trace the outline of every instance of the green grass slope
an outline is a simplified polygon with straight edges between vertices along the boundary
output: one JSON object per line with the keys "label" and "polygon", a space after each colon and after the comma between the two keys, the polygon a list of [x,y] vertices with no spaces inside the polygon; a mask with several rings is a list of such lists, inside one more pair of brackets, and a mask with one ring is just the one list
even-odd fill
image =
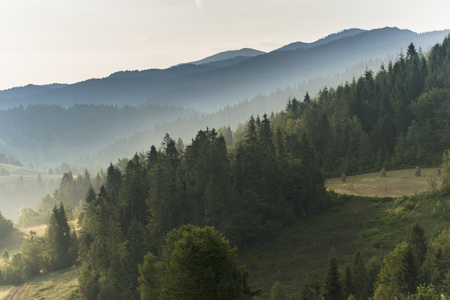
{"label": "green grass slope", "polygon": [[370,173],[352,176],[347,176],[347,181],[343,183],[340,182],[340,178],[334,178],[326,180],[325,185],[328,190],[333,190],[339,193],[352,194],[365,196],[392,197],[398,197],[404,195],[422,193],[428,191],[430,187],[429,182],[430,178],[435,178],[437,183],[440,184],[440,178],[435,176],[436,174],[436,169],[428,168],[424,169],[421,169],[421,177],[414,177],[415,169],[410,169],[387,171],[386,173],[387,177],[380,178],[380,173]]}
{"label": "green grass slope", "polygon": [[77,278],[78,274],[78,269],[72,268],[41,275],[34,278],[20,286],[15,287],[5,286],[0,286],[0,293],[6,289],[6,294],[1,299],[15,300],[22,299],[35,299],[50,300],[73,299],[70,296],[77,293],[78,282]]}
{"label": "green grass slope", "polygon": [[366,261],[373,257],[381,259],[385,255],[394,249],[396,244],[404,240],[414,223],[419,223],[424,229],[428,239],[436,232],[447,227],[450,220],[450,199],[444,198],[436,194],[426,193],[415,195],[413,189],[404,194],[414,194],[395,198],[366,197],[342,194],[336,196],[337,205],[322,214],[309,217],[289,228],[284,228],[276,238],[256,247],[240,251],[240,260],[242,264],[246,265],[250,274],[250,282],[254,287],[263,289],[263,299],[267,299],[273,284],[278,281],[283,284],[293,299],[297,299],[302,284],[313,270],[325,275],[330,250],[333,246],[337,255],[339,264],[342,269],[352,262],[356,251],[360,251]]}

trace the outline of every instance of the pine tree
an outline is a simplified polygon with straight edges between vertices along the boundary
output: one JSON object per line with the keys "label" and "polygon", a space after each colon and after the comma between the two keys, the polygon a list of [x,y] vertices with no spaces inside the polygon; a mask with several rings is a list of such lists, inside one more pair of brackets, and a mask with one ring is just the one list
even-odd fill
{"label": "pine tree", "polygon": [[79,281],[81,296],[87,299],[103,299],[120,299],[125,290],[124,287],[125,276],[124,267],[124,260],[126,252],[125,245],[125,238],[121,229],[118,207],[109,200],[106,189],[102,186],[99,193],[88,203],[80,232],[80,259],[82,263],[78,279]]}
{"label": "pine tree", "polygon": [[330,254],[327,273],[324,284],[324,288],[323,293],[324,299],[329,300],[344,300],[344,293],[339,271],[338,266],[337,259],[334,252],[334,249],[332,249]]}
{"label": "pine tree", "polygon": [[367,288],[370,284],[368,282],[367,273],[364,260],[362,256],[359,251],[355,254],[355,255],[353,263],[353,272],[354,280],[353,278],[354,286],[354,292],[357,299],[363,299],[367,298],[369,293]]}
{"label": "pine tree", "polygon": [[408,243],[412,246],[412,249],[416,258],[417,262],[417,265],[420,269],[420,266],[424,263],[426,255],[427,249],[427,245],[425,237],[424,230],[420,225],[416,223],[413,226],[409,236],[406,241]]}
{"label": "pine tree", "polygon": [[277,282],[272,286],[270,296],[270,300],[287,300],[289,299],[286,291],[284,287],[280,282]]}
{"label": "pine tree", "polygon": [[404,242],[397,245],[393,251],[384,257],[375,287],[374,299],[389,299],[395,297],[404,297],[410,293],[415,293],[415,290],[417,283],[418,270],[412,247],[408,244]]}
{"label": "pine tree", "polygon": [[72,265],[76,259],[76,255],[75,251],[76,247],[74,237],[69,226],[63,204],[61,202],[59,208],[55,205],[52,211],[49,221],[46,233],[44,237],[45,245],[46,269],[51,270],[57,270]]}

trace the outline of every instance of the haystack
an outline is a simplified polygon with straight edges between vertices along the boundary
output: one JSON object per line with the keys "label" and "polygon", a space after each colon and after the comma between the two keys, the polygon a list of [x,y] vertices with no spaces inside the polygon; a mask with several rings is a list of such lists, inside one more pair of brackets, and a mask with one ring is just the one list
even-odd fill
{"label": "haystack", "polygon": [[421,171],[419,166],[417,166],[415,170],[415,175],[413,176],[417,177],[420,177],[421,175]]}

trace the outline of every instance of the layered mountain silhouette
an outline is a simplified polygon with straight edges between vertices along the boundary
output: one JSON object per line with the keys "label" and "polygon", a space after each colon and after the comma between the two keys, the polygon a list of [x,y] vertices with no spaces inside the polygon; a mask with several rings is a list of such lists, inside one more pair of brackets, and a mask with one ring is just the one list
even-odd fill
{"label": "layered mountain silhouette", "polygon": [[232,105],[246,98],[250,98],[262,93],[267,93],[275,89],[297,84],[312,78],[337,73],[359,62],[377,58],[384,58],[390,55],[399,55],[399,49],[406,49],[411,42],[424,51],[444,38],[450,31],[438,31],[419,34],[411,31],[388,27],[372,30],[350,29],[334,34],[312,43],[297,42],[268,53],[250,49],[223,52],[198,61],[161,70],[155,69],[140,71],[125,71],[112,74],[108,78],[86,80],[78,83],[67,85],[29,86],[0,91],[0,109],[31,104],[57,104],[67,107],[77,104],[111,104],[120,106],[148,104],[155,105],[170,105],[196,109],[205,112],[215,111],[227,105]]}

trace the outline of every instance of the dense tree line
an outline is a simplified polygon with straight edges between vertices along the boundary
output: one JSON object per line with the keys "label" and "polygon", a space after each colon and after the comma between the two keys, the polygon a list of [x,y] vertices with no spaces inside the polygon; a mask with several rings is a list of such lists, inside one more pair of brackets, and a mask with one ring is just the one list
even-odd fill
{"label": "dense tree line", "polygon": [[448,110],[450,95],[450,38],[446,37],[442,44],[437,44],[425,55],[418,51],[413,44],[409,45],[406,55],[401,54],[396,62],[381,67],[380,71],[375,75],[369,69],[359,78],[335,88],[323,88],[316,99],[311,100],[308,94],[302,102],[295,99],[290,100],[285,111],[273,118],[274,130],[288,136],[299,132],[303,134],[316,154],[321,168],[326,174],[338,175],[343,172],[348,173],[364,172],[381,169],[408,167],[419,165],[436,166],[440,165],[441,153],[450,146],[448,142],[449,119]]}
{"label": "dense tree line", "polygon": [[[37,210],[24,206],[21,207],[19,217],[17,223],[20,227],[27,227],[47,223],[50,217],[54,205],[58,203],[64,204],[66,212],[70,218],[77,217],[82,209],[88,189],[92,186],[98,191],[103,183],[105,175],[103,171],[99,172],[93,179],[88,171],[83,172],[85,173],[74,176],[71,171],[64,173],[62,178],[53,195],[48,194],[39,202]],[[39,174],[37,183],[37,187],[45,190]]]}
{"label": "dense tree line", "polygon": [[[182,117],[189,117],[195,114],[192,110],[170,107],[148,105],[139,107],[129,106],[119,107],[111,105],[77,104],[68,108],[57,105],[49,105],[37,104],[24,107],[12,108],[8,110],[0,110],[0,135],[3,141],[0,147],[0,152],[12,153],[20,158],[33,162],[41,162],[46,165],[59,163],[63,161],[74,161],[82,155],[90,154],[120,138],[125,138],[137,131],[148,130],[152,129],[156,124],[170,121]],[[0,163],[2,157],[0,153]]]}
{"label": "dense tree line", "polygon": [[10,234],[14,229],[12,221],[5,218],[1,212],[0,213],[0,238],[4,238]]}
{"label": "dense tree line", "polygon": [[230,238],[232,242],[241,246],[258,244],[275,234],[278,229],[325,207],[328,199],[323,186],[323,179],[312,151],[303,139],[293,137],[289,140],[273,134],[270,118],[265,115],[262,120],[252,117],[246,125],[243,139],[234,154],[228,153],[225,137],[213,129],[201,130],[185,149],[180,141],[176,142],[167,133],[158,151],[153,145],[147,153],[137,153],[128,162],[122,172],[117,165],[111,164],[106,172],[106,182],[97,193],[93,188],[89,189],[84,210],[81,217],[80,244],[80,255],[82,267],[79,279],[82,293],[86,298],[104,297],[113,295],[118,298],[138,297],[138,265],[143,263],[145,255],[150,252],[159,259],[165,258],[166,233],[187,223],[197,227],[213,226]]}
{"label": "dense tree line", "polygon": [[69,226],[65,210],[62,204],[58,206],[55,204],[52,211],[46,232],[42,237],[36,235],[36,232],[30,231],[28,237],[24,242],[21,251],[15,254],[10,258],[8,251],[4,250],[2,256],[2,263],[0,267],[0,284],[12,284],[17,285],[43,272],[48,272],[65,268],[73,265],[78,259],[78,238],[74,229]]}
{"label": "dense tree line", "polygon": [[[22,166],[22,163],[16,158],[14,156],[3,153],[0,153],[0,163],[9,164],[11,165]],[[8,174],[4,174],[2,175],[6,175]]]}

